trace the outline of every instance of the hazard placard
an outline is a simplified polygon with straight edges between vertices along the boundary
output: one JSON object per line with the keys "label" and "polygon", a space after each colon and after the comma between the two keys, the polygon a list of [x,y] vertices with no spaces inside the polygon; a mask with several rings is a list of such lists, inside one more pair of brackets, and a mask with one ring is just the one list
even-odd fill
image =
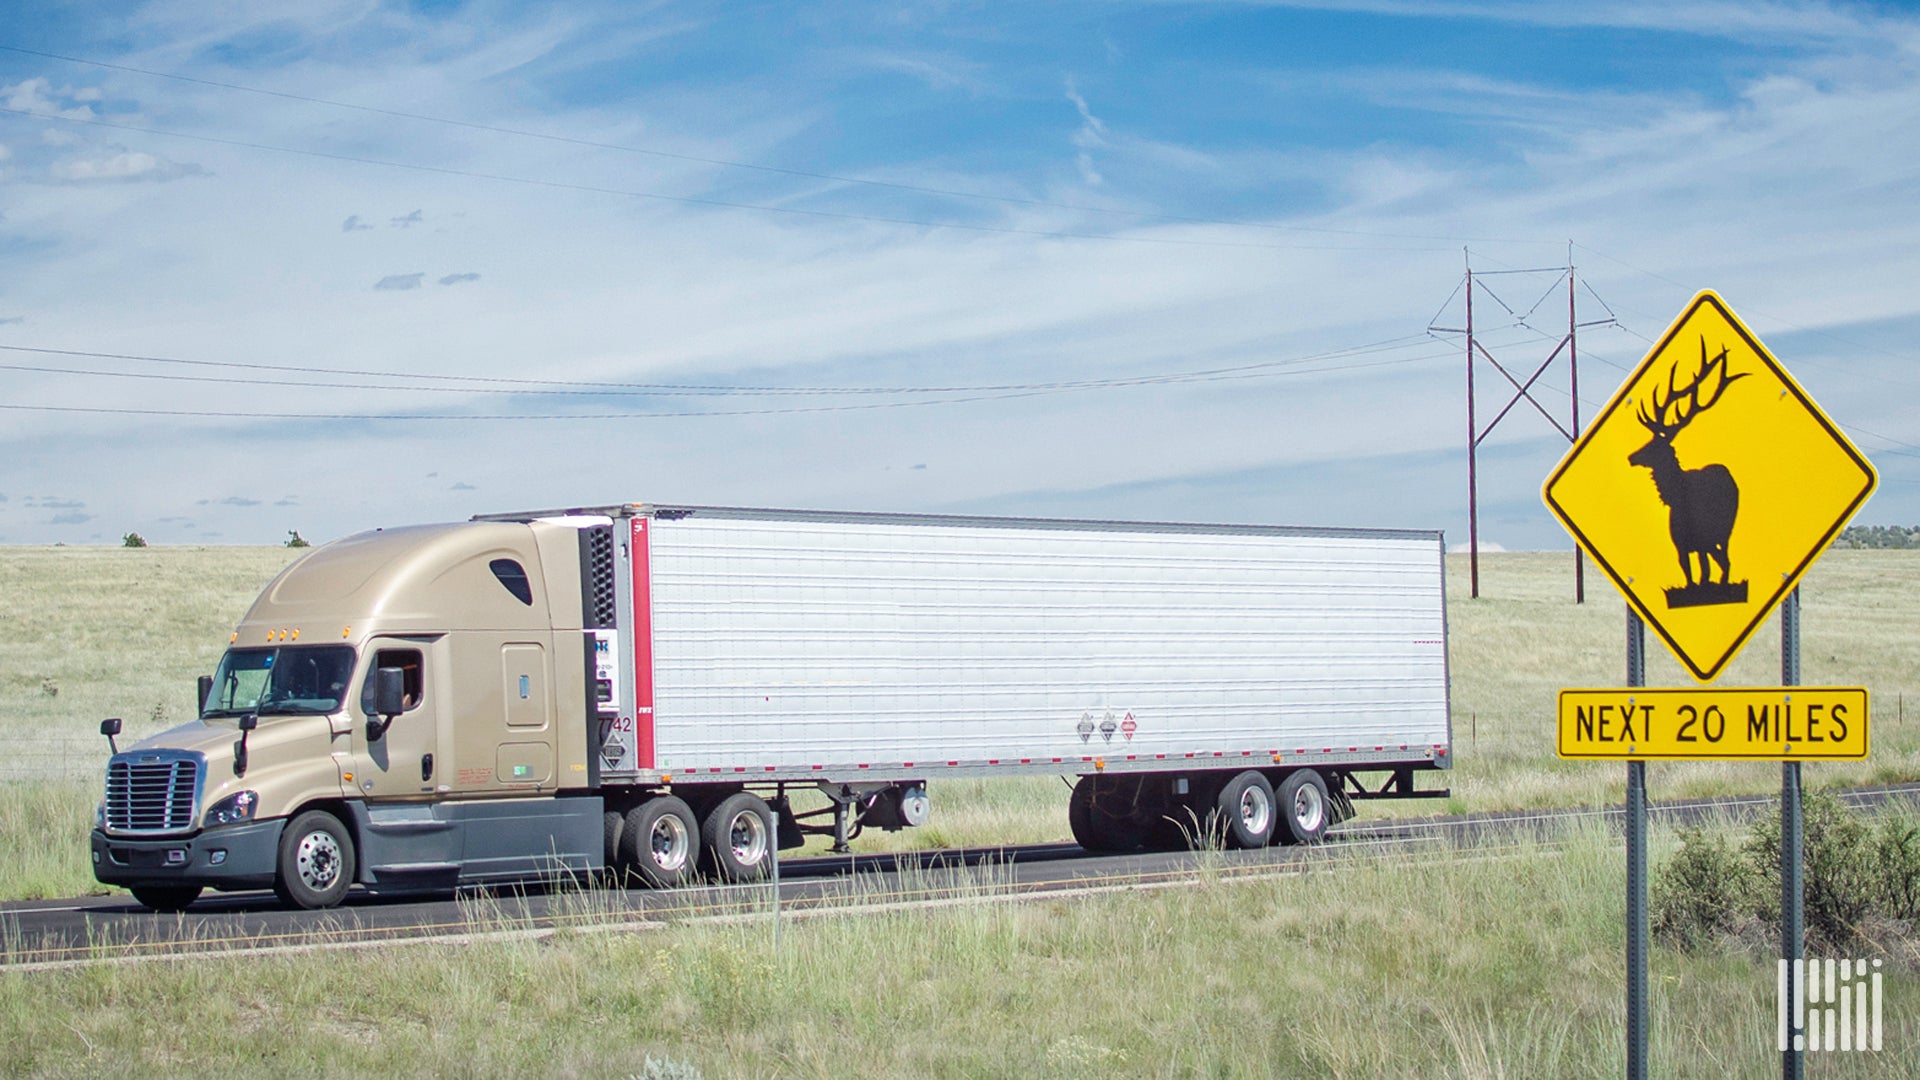
{"label": "hazard placard", "polygon": [[1704,290],[1694,298],[1561,460],[1542,488],[1545,503],[1695,678],[1712,681],[1831,542],[1876,486],[1872,466],[1716,293]]}

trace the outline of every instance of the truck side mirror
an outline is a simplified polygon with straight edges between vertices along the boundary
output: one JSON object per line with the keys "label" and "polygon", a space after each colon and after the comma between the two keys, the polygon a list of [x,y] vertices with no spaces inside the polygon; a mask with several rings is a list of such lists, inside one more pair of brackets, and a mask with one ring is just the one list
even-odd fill
{"label": "truck side mirror", "polygon": [[258,727],[258,712],[250,712],[239,717],[237,721],[237,727],[241,734],[240,738],[234,745],[234,776],[243,778],[248,768],[248,735]]}
{"label": "truck side mirror", "polygon": [[374,677],[374,707],[368,719],[367,737],[370,742],[382,737],[394,718],[403,711],[405,706],[404,697],[405,675],[403,669],[396,667],[383,667],[376,670]]}
{"label": "truck side mirror", "polygon": [[204,715],[212,692],[213,682],[212,675],[202,675],[197,678],[197,701],[200,714]]}
{"label": "truck side mirror", "polygon": [[101,734],[109,739],[111,753],[117,754],[117,743],[115,738],[122,730],[122,720],[118,718],[109,718],[102,721],[99,729]]}

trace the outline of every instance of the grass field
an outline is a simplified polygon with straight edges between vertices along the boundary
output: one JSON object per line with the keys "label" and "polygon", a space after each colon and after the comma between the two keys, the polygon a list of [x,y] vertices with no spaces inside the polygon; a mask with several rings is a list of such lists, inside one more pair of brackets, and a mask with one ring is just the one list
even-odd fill
{"label": "grass field", "polygon": [[[1208,871],[1174,887],[1077,898],[789,921],[776,954],[764,918],[618,934],[565,931],[555,938],[248,958],[232,956],[30,973],[0,970],[0,1074],[46,1076],[161,1074],[417,1075],[826,1076],[1612,1077],[1623,1073],[1623,860],[1617,839],[1585,831],[1559,846],[1532,844],[1441,861],[1404,856],[1248,883]],[[13,549],[0,549],[0,721],[16,753],[15,778],[0,786],[0,896],[64,895],[89,887],[84,837],[105,755],[98,719],[122,715],[131,739],[179,721],[253,592],[292,554],[282,549]],[[1459,560],[1452,563],[1451,647],[1457,760],[1450,808],[1477,810],[1619,801],[1623,769],[1558,762],[1551,749],[1554,690],[1622,682],[1623,607],[1592,577],[1589,604],[1571,604],[1571,556],[1504,554],[1482,559],[1482,599],[1469,600]],[[1901,717],[1920,670],[1920,554],[1895,551],[1830,553],[1806,583],[1805,680],[1867,686],[1875,696],[1874,751],[1868,764],[1809,766],[1813,787],[1911,778],[1920,773],[1920,736]],[[1712,1078],[1773,1073],[1773,972],[1765,953],[1734,948],[1693,956],[1656,947],[1653,960],[1653,1075]],[[1051,781],[949,783],[937,788],[935,825],[889,839],[942,845],[1063,839],[1065,788]],[[1818,1058],[1813,1076],[1920,1076],[1920,956],[1896,942],[1884,1002],[1887,1052]],[[1778,768],[1662,765],[1649,770],[1653,798],[1777,789]],[[1777,632],[1764,631],[1728,680],[1759,685],[1777,681]],[[1649,682],[1683,685],[1683,675],[1655,646]],[[1656,857],[1674,841],[1656,832]]]}

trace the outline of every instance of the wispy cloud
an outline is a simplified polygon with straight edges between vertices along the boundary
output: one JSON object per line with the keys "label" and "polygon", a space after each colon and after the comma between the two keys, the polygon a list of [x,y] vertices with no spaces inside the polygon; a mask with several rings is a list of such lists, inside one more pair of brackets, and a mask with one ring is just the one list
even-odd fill
{"label": "wispy cloud", "polygon": [[1088,184],[1097,186],[1105,181],[1094,165],[1093,151],[1106,145],[1107,129],[1105,123],[1093,114],[1086,100],[1080,93],[1073,78],[1069,78],[1065,85],[1065,96],[1075,107],[1081,118],[1081,124],[1071,137],[1071,142],[1078,150],[1075,160],[1081,179]]}
{"label": "wispy cloud", "polygon": [[414,273],[390,275],[382,278],[374,284],[373,288],[378,291],[402,291],[419,289],[422,285],[425,275],[423,271]]}
{"label": "wispy cloud", "polygon": [[424,220],[422,210],[416,209],[407,214],[390,219],[390,225],[395,228],[405,229],[420,223]]}
{"label": "wispy cloud", "polygon": [[472,272],[465,272],[444,276],[438,279],[438,285],[449,286],[481,280],[481,274]]}
{"label": "wispy cloud", "polygon": [[365,222],[357,215],[351,215],[343,221],[341,227],[341,232],[369,231],[374,227]]}
{"label": "wispy cloud", "polygon": [[101,157],[70,159],[53,163],[48,174],[56,181],[78,184],[101,182],[161,182],[206,175],[206,170],[197,164],[177,162],[143,151],[128,150],[123,148]]}

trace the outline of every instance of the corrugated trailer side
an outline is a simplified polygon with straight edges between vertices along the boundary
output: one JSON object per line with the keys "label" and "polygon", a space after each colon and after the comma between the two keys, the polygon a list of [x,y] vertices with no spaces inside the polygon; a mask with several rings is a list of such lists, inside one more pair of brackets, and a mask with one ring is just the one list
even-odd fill
{"label": "corrugated trailer side", "polygon": [[637,506],[624,515],[629,592],[635,745],[621,757],[635,780],[871,781],[963,775],[1224,768],[1236,762],[1333,768],[1446,767],[1450,748],[1442,540],[1437,532],[1086,522]]}

